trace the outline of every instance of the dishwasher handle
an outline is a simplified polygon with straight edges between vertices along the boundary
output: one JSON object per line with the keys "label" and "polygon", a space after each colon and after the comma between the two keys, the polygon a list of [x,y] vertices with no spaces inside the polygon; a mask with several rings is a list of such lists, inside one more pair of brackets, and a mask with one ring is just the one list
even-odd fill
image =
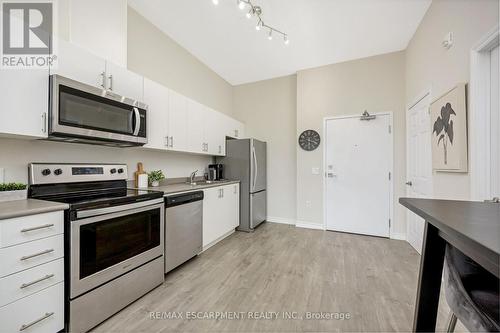
{"label": "dishwasher handle", "polygon": [[192,192],[181,194],[166,196],[165,201],[165,207],[168,208],[177,206],[194,202],[203,200],[204,196],[204,192],[202,191],[195,191],[197,192]]}

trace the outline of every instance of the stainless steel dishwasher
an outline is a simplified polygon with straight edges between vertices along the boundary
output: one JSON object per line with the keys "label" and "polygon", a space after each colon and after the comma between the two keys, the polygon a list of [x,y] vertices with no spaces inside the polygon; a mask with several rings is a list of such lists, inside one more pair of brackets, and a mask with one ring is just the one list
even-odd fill
{"label": "stainless steel dishwasher", "polygon": [[198,254],[202,251],[202,229],[203,201],[204,195],[203,191],[198,191],[166,196],[165,201],[166,212],[165,217],[165,274]]}

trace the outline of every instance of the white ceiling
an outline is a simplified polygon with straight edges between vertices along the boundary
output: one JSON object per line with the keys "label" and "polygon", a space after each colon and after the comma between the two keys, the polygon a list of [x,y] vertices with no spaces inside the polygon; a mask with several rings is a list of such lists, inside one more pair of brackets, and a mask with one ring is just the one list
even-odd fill
{"label": "white ceiling", "polygon": [[129,0],[130,5],[155,25],[226,80],[233,85],[256,81],[292,74],[300,70],[405,49],[429,6],[432,0],[252,0],[254,4],[262,6],[264,22],[289,34],[290,44],[286,46],[277,35],[271,42],[267,38],[267,31],[255,31],[256,20],[245,18],[246,11],[239,10],[235,0],[219,0],[219,5],[213,5],[212,0]]}

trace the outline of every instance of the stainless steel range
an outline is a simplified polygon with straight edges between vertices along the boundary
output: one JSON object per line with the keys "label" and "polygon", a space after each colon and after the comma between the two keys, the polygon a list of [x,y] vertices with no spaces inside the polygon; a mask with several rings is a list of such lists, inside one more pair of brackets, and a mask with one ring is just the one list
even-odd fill
{"label": "stainless steel range", "polygon": [[86,332],[164,281],[164,205],[163,192],[126,189],[127,166],[119,164],[46,164],[34,163],[30,165],[30,180],[29,197],[34,198],[67,203],[71,206],[65,215],[65,270],[66,328],[71,332]]}

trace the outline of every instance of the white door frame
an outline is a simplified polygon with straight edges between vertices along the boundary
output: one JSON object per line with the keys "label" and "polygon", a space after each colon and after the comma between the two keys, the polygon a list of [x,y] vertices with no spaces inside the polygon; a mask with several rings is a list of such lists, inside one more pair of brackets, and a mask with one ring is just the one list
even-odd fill
{"label": "white door frame", "polygon": [[[390,216],[389,237],[392,239],[400,239],[400,235],[393,232],[394,228],[394,136],[393,115],[393,111],[389,112],[371,113],[371,115],[379,116],[385,115],[389,115],[390,137],[391,152],[390,157],[390,169],[389,171],[391,175],[390,182]],[[327,163],[326,159],[327,149],[326,133],[327,129],[327,121],[350,118],[360,118],[361,115],[342,115],[344,116],[323,117],[323,137],[325,138],[323,148],[323,219],[323,229],[326,230],[327,226],[327,199],[326,190],[327,192],[326,184],[327,176],[326,178]]]}
{"label": "white door frame", "polygon": [[477,44],[471,51],[471,73],[470,94],[469,117],[470,159],[471,175],[471,196],[472,200],[483,200],[491,197],[491,176],[490,115],[490,51],[499,45],[500,31],[498,26],[477,42]]}

